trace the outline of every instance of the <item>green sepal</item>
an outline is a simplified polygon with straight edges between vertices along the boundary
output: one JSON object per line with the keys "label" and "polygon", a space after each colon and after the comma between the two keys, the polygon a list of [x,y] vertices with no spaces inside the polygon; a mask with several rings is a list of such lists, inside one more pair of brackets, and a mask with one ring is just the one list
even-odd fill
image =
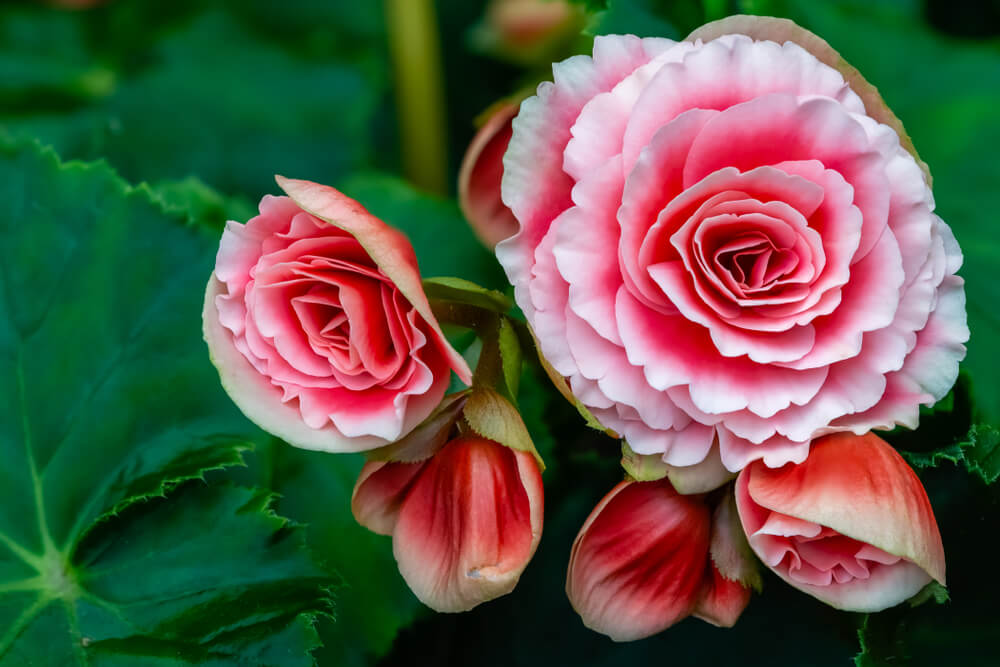
{"label": "green sepal", "polygon": [[506,313],[512,308],[513,304],[511,300],[501,292],[483,287],[473,282],[458,277],[432,277],[423,280],[424,291],[429,301],[441,301],[457,303],[468,305],[499,313]]}
{"label": "green sepal", "polygon": [[947,588],[943,585],[936,581],[931,581],[916,594],[907,601],[911,608],[919,606],[929,602],[933,602],[937,604],[943,604],[950,601],[950,596]]}
{"label": "green sepal", "polygon": [[669,466],[662,460],[662,456],[638,454],[631,449],[627,442],[623,438],[621,464],[628,476],[635,481],[642,482],[656,481],[667,477]]}
{"label": "green sepal", "polygon": [[465,404],[463,414],[465,422],[473,432],[482,437],[518,451],[529,452],[534,456],[541,470],[545,468],[543,460],[536,449],[525,424],[518,411],[511,402],[496,391],[488,387],[476,387],[469,396]]}

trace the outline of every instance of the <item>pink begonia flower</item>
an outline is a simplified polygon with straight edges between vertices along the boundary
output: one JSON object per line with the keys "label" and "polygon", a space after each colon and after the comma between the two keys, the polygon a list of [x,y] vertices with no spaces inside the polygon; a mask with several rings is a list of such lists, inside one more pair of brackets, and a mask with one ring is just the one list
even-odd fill
{"label": "pink begonia flower", "polygon": [[503,171],[502,159],[511,138],[511,122],[518,112],[519,102],[503,101],[487,111],[485,120],[467,149],[461,165],[458,181],[458,192],[460,207],[480,241],[492,250],[498,243],[516,233],[518,229],[517,220],[501,200],[500,187]]}
{"label": "pink begonia flower", "polygon": [[912,597],[933,580],[945,584],[945,560],[942,542],[929,500],[917,476],[892,447],[874,435],[835,434],[815,440],[807,461],[774,469],[756,462],[742,471],[736,484],[736,499],[740,517],[750,544],[762,561],[789,584],[839,609],[866,612],[880,611]]}
{"label": "pink begonia flower", "polygon": [[641,454],[659,454],[672,467],[699,464],[717,441],[721,463],[733,472],[760,458],[770,467],[806,460],[811,439],[830,432],[917,427],[920,405],[937,402],[954,384],[968,337],[960,251],[949,227],[936,214],[928,179],[898,123],[856,71],[842,63],[824,41],[785,20],[737,17],[704,27],[693,42],[617,35],[596,37],[592,57],[576,56],[553,66],[553,78],[522,104],[504,160],[503,199],[520,223],[520,231],[495,249],[547,362],[595,418]]}
{"label": "pink begonia flower", "polygon": [[541,475],[533,454],[512,449],[483,438],[466,435],[450,441],[429,460],[413,463],[371,461],[363,468],[353,493],[352,508],[357,521],[375,532],[393,536],[393,550],[401,575],[419,600],[439,612],[461,612],[512,591],[538,545],[542,533],[544,499]]}
{"label": "pink begonia flower", "polygon": [[214,271],[207,288],[203,317],[205,339],[225,389],[240,409],[261,428],[298,447],[334,452],[368,450],[399,439],[430,414],[440,402],[448,386],[452,369],[468,384],[472,376],[464,359],[447,343],[424,294],[414,252],[404,235],[371,215],[359,204],[330,187],[277,177],[288,197],[263,197],[258,215],[244,224],[229,221],[223,233]]}
{"label": "pink begonia flower", "polygon": [[749,602],[752,566],[750,551],[738,548],[745,540],[728,501],[716,510],[715,519],[702,497],[677,494],[667,479],[647,482],[622,481],[595,507],[581,529],[572,548],[566,583],[567,595],[586,626],[617,641],[630,641],[654,635],[691,614],[718,626],[731,627]]}

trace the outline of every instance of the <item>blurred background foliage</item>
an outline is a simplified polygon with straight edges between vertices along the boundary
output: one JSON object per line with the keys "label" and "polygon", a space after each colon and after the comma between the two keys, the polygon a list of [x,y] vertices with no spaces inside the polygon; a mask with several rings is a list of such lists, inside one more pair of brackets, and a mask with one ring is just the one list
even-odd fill
{"label": "blurred background foliage", "polygon": [[[738,12],[789,17],[826,39],[882,91],[933,172],[939,214],[953,226],[964,251],[972,339],[961,393],[929,418],[928,437],[896,440],[918,452],[960,443],[972,422],[1000,420],[999,283],[994,278],[1000,247],[993,225],[1000,206],[1000,0],[578,0],[572,31],[530,55],[495,43],[485,0],[406,0],[430,9],[441,57],[430,61],[443,83],[443,119],[437,118],[444,150],[416,171],[404,158],[408,140],[399,120],[415,109],[394,82],[400,36],[386,16],[399,2],[340,0],[106,0],[78,9],[7,0],[0,8],[0,133],[38,138],[66,159],[105,160],[128,181],[148,183],[171,208],[218,231],[226,218],[249,218],[260,195],[275,192],[273,173],[337,185],[412,238],[425,275],[457,275],[501,290],[506,283],[493,257],[475,241],[453,200],[455,176],[478,114],[494,101],[548,76],[543,62],[589,50],[589,35],[621,32],[682,38],[701,23]],[[348,502],[362,458],[301,452],[257,433],[248,468],[212,475],[275,491],[278,512],[304,524],[315,555],[339,580],[334,618],[319,621],[323,647],[314,653],[319,665],[434,665],[651,664],[845,665],[857,654],[859,664],[995,665],[1000,586],[989,570],[982,540],[1000,525],[1000,493],[952,462],[922,473],[940,522],[948,555],[951,599],[948,604],[896,609],[868,619],[831,610],[771,578],[733,630],[719,630],[692,619],[652,639],[619,646],[581,626],[562,591],[570,544],[591,507],[620,477],[616,443],[583,427],[578,416],[528,366],[519,405],[549,467],[545,474],[547,517],[542,545],[514,594],[460,616],[431,614],[415,601],[396,571],[389,540],[354,525]],[[428,193],[418,186],[423,171],[445,175]],[[200,337],[194,320],[189,335]]]}

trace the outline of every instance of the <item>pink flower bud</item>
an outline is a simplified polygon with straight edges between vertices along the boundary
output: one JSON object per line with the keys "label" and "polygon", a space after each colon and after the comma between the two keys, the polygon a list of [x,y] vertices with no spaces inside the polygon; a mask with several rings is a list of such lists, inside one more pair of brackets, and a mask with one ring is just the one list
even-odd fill
{"label": "pink flower bud", "polygon": [[503,158],[512,134],[512,122],[519,110],[519,101],[502,101],[486,112],[487,118],[468,147],[460,169],[458,185],[460,206],[471,227],[483,244],[492,249],[499,242],[515,234],[519,226],[512,213],[502,201],[500,187],[503,174]]}
{"label": "pink flower bud", "polygon": [[679,495],[666,479],[650,482],[621,482],[595,508],[583,526],[572,547],[566,587],[569,599],[586,626],[617,641],[630,641],[658,633],[691,614],[700,597],[710,545],[710,510],[699,497]]}
{"label": "pink flower bud", "polygon": [[426,605],[440,612],[461,612],[512,591],[535,550],[542,532],[543,492],[540,472],[534,456],[476,436],[463,436],[450,441],[430,459],[422,463],[372,462],[365,465],[355,489],[352,504],[356,520],[374,531],[393,535],[393,550],[400,572],[413,592]]}
{"label": "pink flower bud", "polygon": [[545,64],[566,56],[586,21],[586,12],[568,0],[490,0],[482,24],[476,28],[472,36],[479,48],[499,58],[522,65]]}
{"label": "pink flower bud", "polygon": [[871,433],[864,436],[837,434],[814,440],[806,462],[772,469],[758,461],[744,469],[737,480],[736,495],[739,514],[751,546],[764,563],[789,584],[837,608],[865,612],[879,611],[908,599],[933,580],[945,584],[945,559],[940,535],[927,495],[916,475],[892,447]]}

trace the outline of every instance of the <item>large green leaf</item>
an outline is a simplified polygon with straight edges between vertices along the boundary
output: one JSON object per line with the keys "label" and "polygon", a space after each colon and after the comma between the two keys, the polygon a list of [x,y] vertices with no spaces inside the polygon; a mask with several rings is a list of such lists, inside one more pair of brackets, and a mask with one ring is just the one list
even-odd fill
{"label": "large green leaf", "polygon": [[[333,53],[308,61],[281,44],[263,38],[254,23],[217,6],[148,39],[144,28],[133,15],[144,5],[159,9],[159,4],[124,2],[121,10],[109,7],[110,18],[123,22],[119,30],[104,36],[120,47],[123,40],[132,46],[106,95],[69,109],[44,105],[12,112],[8,105],[0,116],[0,121],[13,133],[37,137],[54,145],[63,157],[86,159],[107,158],[130,181],[181,179],[193,174],[226,193],[241,193],[255,198],[274,189],[272,177],[275,172],[322,182],[333,182],[352,170],[370,163],[374,153],[373,119],[384,89],[382,65],[371,49],[351,52],[349,61]],[[22,49],[7,53],[11,68],[19,68],[31,60],[34,43],[26,42]],[[57,87],[64,77],[74,81],[92,70],[45,74],[47,83]],[[57,16],[42,13],[34,23],[42,35],[49,25],[61,25]],[[161,31],[160,18],[139,13]],[[51,58],[45,62],[76,62],[76,58]],[[325,34],[328,42],[339,43],[338,34]],[[128,41],[122,34],[142,35],[144,39]]]}
{"label": "large green leaf", "polygon": [[277,441],[270,453],[270,485],[282,495],[277,508],[283,514],[308,523],[308,539],[314,553],[339,573],[345,585],[338,589],[333,621],[323,620],[318,627],[324,646],[315,653],[319,664],[343,667],[364,667],[389,650],[398,631],[412,622],[424,608],[412,594],[399,574],[392,552],[391,539],[371,532],[356,523],[350,510],[351,493],[364,459],[358,455],[333,455],[296,449]]}
{"label": "large green leaf", "polygon": [[[0,401],[0,663],[5,665],[86,663],[91,649],[105,653],[126,640],[131,651],[160,642],[194,642],[207,650],[240,641],[237,630],[245,628],[264,651],[271,636],[283,636],[300,611],[322,609],[324,577],[300,548],[301,536],[265,510],[265,497],[240,489],[188,490],[172,501],[135,505],[207,470],[238,464],[253,430],[222,393],[200,338],[200,303],[216,240],[165,211],[146,189],[130,189],[104,165],[60,164],[52,151],[2,141],[0,148],[0,380],[5,400]],[[285,590],[298,590],[298,599],[288,599]]]}
{"label": "large green leaf", "polygon": [[325,610],[325,588],[331,584],[328,575],[310,561],[305,551],[303,530],[290,527],[285,520],[267,511],[268,495],[263,492],[223,485],[187,486],[168,497],[134,505],[89,533],[76,550],[71,567],[63,576],[61,594],[40,595],[25,613],[7,618],[0,612],[5,632],[1,665],[190,665],[311,665],[310,651],[319,645],[311,616]]}

